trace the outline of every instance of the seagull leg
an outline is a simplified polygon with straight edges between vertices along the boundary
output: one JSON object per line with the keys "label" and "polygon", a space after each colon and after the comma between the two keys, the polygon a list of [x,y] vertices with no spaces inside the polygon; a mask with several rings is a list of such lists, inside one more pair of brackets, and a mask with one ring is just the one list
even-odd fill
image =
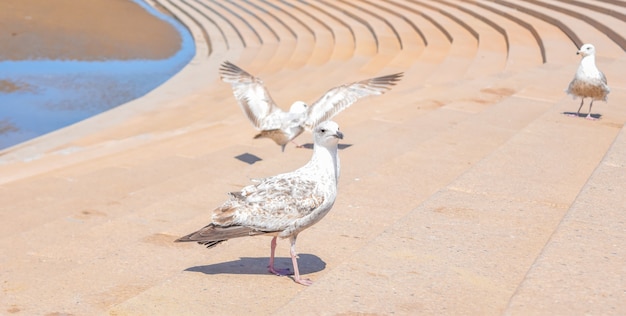
{"label": "seagull leg", "polygon": [[565,115],[572,117],[579,117],[580,115],[580,110],[582,107],[584,102],[584,98],[581,98],[581,103],[578,110],[576,114],[572,113],[568,113]]}
{"label": "seagull leg", "polygon": [[596,118],[592,117],[591,114],[591,110],[593,102],[593,97],[590,103],[588,115],[586,117],[587,120],[596,120]]}
{"label": "seagull leg", "polygon": [[277,236],[274,236],[271,242],[271,254],[268,269],[269,272],[278,276],[283,276],[289,273],[289,269],[275,269],[274,266],[275,250],[277,243]]}
{"label": "seagull leg", "polygon": [[291,239],[291,245],[290,252],[294,269],[294,281],[297,283],[307,286],[308,286],[314,283],[309,279],[305,279],[300,277],[300,275],[297,260],[297,254],[295,248],[296,240],[297,236],[292,236]]}
{"label": "seagull leg", "polygon": [[584,103],[584,98],[585,97],[581,98],[581,103],[578,110],[576,114],[576,117],[579,117],[580,115],[580,111]]}
{"label": "seagull leg", "polygon": [[584,103],[584,98],[581,98],[581,103],[577,112],[577,115],[580,115],[580,111]]}

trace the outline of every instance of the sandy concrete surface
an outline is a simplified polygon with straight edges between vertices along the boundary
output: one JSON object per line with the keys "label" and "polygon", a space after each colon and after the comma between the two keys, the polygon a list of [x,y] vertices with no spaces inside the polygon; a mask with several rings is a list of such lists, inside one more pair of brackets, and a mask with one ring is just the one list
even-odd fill
{"label": "sandy concrete surface", "polygon": [[136,3],[126,0],[51,0],[47,1],[29,0],[6,0],[0,2],[0,60],[52,59],[91,60],[122,59],[156,59],[167,58],[180,49],[181,36],[166,22],[154,17]]}
{"label": "sandy concrete surface", "polygon": [[[619,35],[606,32],[626,28],[624,6],[604,2],[518,1],[386,1],[384,6],[375,1],[251,1],[237,2],[158,0],[158,4],[185,23],[194,36],[197,52],[190,64],[162,86],[143,97],[82,122],[0,152],[0,314],[32,315],[269,315],[621,315],[626,308],[625,249],[626,213],[624,200],[626,96],[626,53]],[[279,105],[286,109],[293,100],[314,101],[331,86],[403,70],[405,78],[386,95],[361,101],[335,117],[345,135],[340,152],[342,168],[337,201],[328,216],[298,236],[300,272],[315,282],[309,288],[267,273],[270,237],[234,239],[208,250],[198,245],[173,243],[176,238],[204,226],[211,210],[252,179],[293,170],[309,160],[312,151],[288,146],[283,154],[270,140],[252,140],[255,131],[234,102],[230,86],[219,81],[217,67],[226,59],[261,77]],[[605,72],[612,90],[608,103],[594,103],[594,121],[567,116],[580,104],[563,93],[578,66],[577,44],[593,38],[599,67]],[[278,242],[277,267],[290,267],[287,241]],[[301,143],[310,142],[310,133],[295,139]]]}

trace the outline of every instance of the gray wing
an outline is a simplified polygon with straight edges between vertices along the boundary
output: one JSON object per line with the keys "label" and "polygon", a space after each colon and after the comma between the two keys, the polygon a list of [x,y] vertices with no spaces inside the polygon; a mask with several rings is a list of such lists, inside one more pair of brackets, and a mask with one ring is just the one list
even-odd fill
{"label": "gray wing", "polygon": [[600,73],[600,77],[603,83],[606,85],[608,84],[607,81],[606,77],[603,72],[598,72]]}
{"label": "gray wing", "polygon": [[268,90],[264,86],[262,80],[251,75],[239,67],[225,60],[219,69],[222,81],[231,84],[234,95],[243,111],[254,126],[260,130],[276,128],[280,128],[280,122],[277,123],[275,117],[280,115],[283,111],[277,106],[271,97]]}
{"label": "gray wing", "polygon": [[330,90],[323,96],[309,107],[307,114],[307,118],[304,124],[305,128],[311,130],[321,122],[328,120],[357,101],[358,99],[373,95],[381,95],[390,89],[403,76],[403,72],[390,75],[373,78],[339,86]]}

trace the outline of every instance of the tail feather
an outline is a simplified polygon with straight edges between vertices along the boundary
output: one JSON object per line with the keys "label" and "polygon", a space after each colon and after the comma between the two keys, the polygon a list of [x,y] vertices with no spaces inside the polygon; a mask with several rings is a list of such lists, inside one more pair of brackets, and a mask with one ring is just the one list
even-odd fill
{"label": "tail feather", "polygon": [[207,248],[211,248],[227,240],[223,239],[225,240],[205,241],[199,241],[193,240],[190,238],[190,235],[187,235],[176,240],[173,242],[197,242],[198,244],[206,246]]}
{"label": "tail feather", "polygon": [[203,242],[199,242],[197,243],[206,246],[206,248],[210,248],[214,247],[222,242],[227,241],[225,240],[221,240],[217,241],[213,241]]}
{"label": "tail feather", "polygon": [[254,139],[265,138],[269,138],[273,140],[277,145],[283,146],[290,142],[291,141],[290,137],[283,130],[279,129],[273,129],[269,130],[264,130],[260,131],[257,135],[254,136]]}
{"label": "tail feather", "polygon": [[216,246],[216,245],[229,239],[243,237],[267,234],[272,232],[260,231],[249,227],[239,226],[221,226],[213,224],[210,224],[197,231],[175,240],[175,242],[197,242],[209,248]]}

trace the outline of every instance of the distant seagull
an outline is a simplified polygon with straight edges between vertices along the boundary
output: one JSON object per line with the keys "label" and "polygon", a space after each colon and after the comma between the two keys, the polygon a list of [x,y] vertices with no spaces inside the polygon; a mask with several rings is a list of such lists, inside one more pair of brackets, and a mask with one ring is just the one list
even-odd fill
{"label": "distant seagull", "polygon": [[337,152],[339,139],[344,138],[336,122],[326,121],[318,125],[314,130],[314,148],[311,160],[304,166],[292,172],[278,175],[260,180],[255,184],[244,187],[241,191],[229,193],[230,199],[213,211],[210,223],[201,229],[175,241],[178,242],[197,242],[210,248],[228,239],[258,235],[273,235],[268,271],[277,275],[284,275],[285,271],[280,271],[274,268],[274,257],[277,237],[290,238],[291,246],[290,252],[294,270],[294,281],[304,285],[312,285],[312,280],[300,278],[295,247],[297,237],[300,232],[321,220],[331,209],[337,196],[337,186],[340,170],[339,158]]}
{"label": "distant seagull", "polygon": [[571,114],[571,116],[579,116],[585,98],[591,98],[589,106],[589,112],[585,119],[595,120],[591,115],[591,109],[594,100],[598,100],[607,101],[607,96],[610,91],[610,89],[607,84],[607,80],[604,74],[596,67],[595,60],[595,47],[591,44],[584,44],[577,53],[583,56],[575,76],[567,88],[566,93],[570,95],[574,98],[581,97],[581,104],[576,114]]}
{"label": "distant seagull", "polygon": [[297,101],[291,105],[289,112],[282,111],[273,100],[260,78],[256,78],[232,63],[225,61],[220,68],[221,79],[225,82],[231,84],[234,95],[243,111],[251,122],[261,132],[253,138],[260,138],[265,137],[273,140],[284,149],[287,143],[291,142],[305,130],[312,131],[319,123],[330,119],[340,112],[347,108],[359,99],[371,95],[381,95],[390,89],[402,77],[403,73],[399,73],[365,80],[339,86],[330,90],[323,96],[309,107],[305,102]]}

